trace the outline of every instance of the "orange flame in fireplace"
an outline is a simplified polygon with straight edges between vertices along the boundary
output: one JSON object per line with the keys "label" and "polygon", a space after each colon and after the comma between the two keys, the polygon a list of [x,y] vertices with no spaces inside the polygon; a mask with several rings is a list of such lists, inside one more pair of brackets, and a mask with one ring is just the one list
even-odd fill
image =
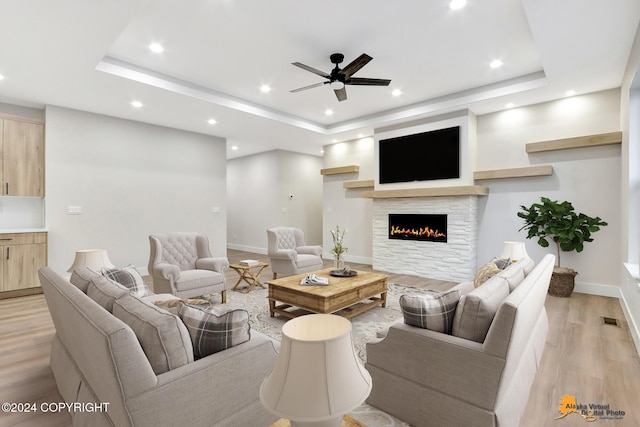
{"label": "orange flame in fireplace", "polygon": [[446,235],[438,230],[434,230],[428,227],[421,228],[417,229],[413,228],[410,229],[392,225],[391,228],[391,236],[398,235],[411,235],[421,237],[429,237],[436,238],[445,237]]}

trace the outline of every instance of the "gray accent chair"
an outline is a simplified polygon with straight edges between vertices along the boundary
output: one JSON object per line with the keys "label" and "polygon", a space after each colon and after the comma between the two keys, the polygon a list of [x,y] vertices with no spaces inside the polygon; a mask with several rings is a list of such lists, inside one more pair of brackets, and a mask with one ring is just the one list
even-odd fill
{"label": "gray accent chair", "polygon": [[222,297],[222,303],[226,303],[226,282],[223,269],[230,267],[227,257],[214,258],[210,252],[208,238],[203,234],[192,232],[173,232],[165,234],[150,235],[150,256],[148,270],[153,279],[154,293],[169,293],[182,298],[191,298],[207,294],[220,292]]}
{"label": "gray accent chair", "polygon": [[275,227],[267,230],[268,246],[268,255],[270,259],[274,279],[276,279],[278,274],[287,276],[323,269],[322,250],[321,246],[309,246],[305,243],[303,231],[299,229],[290,227]]}

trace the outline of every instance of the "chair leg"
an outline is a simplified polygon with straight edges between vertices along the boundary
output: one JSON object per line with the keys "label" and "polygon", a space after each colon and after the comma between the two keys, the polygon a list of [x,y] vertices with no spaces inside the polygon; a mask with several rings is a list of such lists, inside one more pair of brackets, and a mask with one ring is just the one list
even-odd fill
{"label": "chair leg", "polygon": [[223,290],[221,293],[221,297],[222,303],[226,303],[226,299],[227,293],[226,295],[226,290]]}
{"label": "chair leg", "polygon": [[274,272],[273,275],[273,279],[274,281],[277,277],[277,273]]}

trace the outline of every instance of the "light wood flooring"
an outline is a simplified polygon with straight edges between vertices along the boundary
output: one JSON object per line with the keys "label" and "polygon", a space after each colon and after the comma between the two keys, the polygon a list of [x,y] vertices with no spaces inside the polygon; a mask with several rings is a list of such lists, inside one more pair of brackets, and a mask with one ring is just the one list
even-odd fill
{"label": "light wood flooring", "polygon": [[[546,305],[550,322],[550,329],[540,371],[537,375],[528,400],[521,402],[526,408],[520,427],[558,426],[563,427],[584,426],[587,421],[575,413],[557,421],[559,400],[565,395],[575,396],[579,404],[609,404],[609,409],[625,411],[624,419],[598,419],[588,425],[625,427],[640,426],[640,359],[633,343],[618,299],[574,293],[570,298],[547,297]],[[0,300],[0,402],[34,403],[62,401],[47,363],[54,329],[43,294]],[[67,426],[72,423],[67,413],[38,413],[8,414],[0,411],[0,426]],[[429,289],[444,290],[452,286],[450,282],[431,280],[408,275],[391,274],[388,282]],[[248,258],[269,262],[266,256],[229,249],[228,256],[231,263]],[[238,277],[235,271],[229,269],[226,274],[229,287],[234,285]],[[603,316],[619,319],[620,326],[605,325],[602,321]],[[351,268],[371,271],[370,266],[351,263]],[[264,282],[273,276],[267,268],[260,277]]]}

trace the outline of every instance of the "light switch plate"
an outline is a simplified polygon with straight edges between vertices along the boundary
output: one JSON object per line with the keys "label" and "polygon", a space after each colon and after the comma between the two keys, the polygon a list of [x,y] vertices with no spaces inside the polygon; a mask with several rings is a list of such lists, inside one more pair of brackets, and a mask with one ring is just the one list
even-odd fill
{"label": "light switch plate", "polygon": [[80,206],[68,206],[67,213],[70,215],[78,215],[82,214],[82,207]]}

